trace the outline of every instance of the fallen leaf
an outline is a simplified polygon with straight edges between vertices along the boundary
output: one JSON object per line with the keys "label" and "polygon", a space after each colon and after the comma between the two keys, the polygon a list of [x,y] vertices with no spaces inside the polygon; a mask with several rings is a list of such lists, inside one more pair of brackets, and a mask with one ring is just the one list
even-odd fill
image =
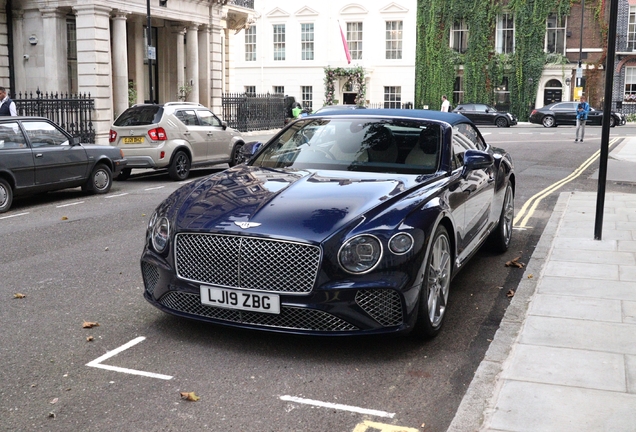
{"label": "fallen leaf", "polygon": [[532,273],[531,275],[530,273],[527,277],[528,279],[532,279],[533,277]]}
{"label": "fallen leaf", "polygon": [[146,215],[147,214],[142,214],[142,217],[145,217]]}
{"label": "fallen leaf", "polygon": [[55,418],[56,416],[57,415],[53,412],[49,412],[48,417],[51,418]]}
{"label": "fallen leaf", "polygon": [[100,325],[96,322],[90,322],[84,321],[83,324],[83,328],[92,328]]}
{"label": "fallen leaf", "polygon": [[54,398],[54,399],[50,401],[50,404],[56,404],[58,402],[58,398]]}
{"label": "fallen leaf", "polygon": [[94,338],[93,336],[89,336],[85,339],[89,342],[91,342],[95,339]]}
{"label": "fallen leaf", "polygon": [[524,263],[517,261],[522,257],[520,256],[506,262],[505,266],[508,267],[513,267],[522,268],[526,265]]}
{"label": "fallen leaf", "polygon": [[514,296],[515,295],[515,291],[511,289],[511,290],[508,291],[506,295],[507,295],[508,298],[510,298]]}
{"label": "fallen leaf", "polygon": [[68,220],[68,217],[66,216],[64,216],[60,219],[63,220]]}
{"label": "fallen leaf", "polygon": [[14,296],[15,299],[21,299],[26,297],[27,296],[21,293],[15,293]]}
{"label": "fallen leaf", "polygon": [[105,247],[105,251],[108,251],[109,249],[109,247]]}
{"label": "fallen leaf", "polygon": [[193,392],[181,392],[180,394],[182,399],[184,399],[188,401],[198,401],[200,398]]}

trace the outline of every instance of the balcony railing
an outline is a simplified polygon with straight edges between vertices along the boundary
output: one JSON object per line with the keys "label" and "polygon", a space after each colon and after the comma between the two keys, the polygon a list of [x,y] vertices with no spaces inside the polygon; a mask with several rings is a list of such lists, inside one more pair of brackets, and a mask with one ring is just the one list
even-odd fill
{"label": "balcony railing", "polygon": [[254,9],[254,0],[230,0],[226,3],[229,5],[234,5],[250,9]]}

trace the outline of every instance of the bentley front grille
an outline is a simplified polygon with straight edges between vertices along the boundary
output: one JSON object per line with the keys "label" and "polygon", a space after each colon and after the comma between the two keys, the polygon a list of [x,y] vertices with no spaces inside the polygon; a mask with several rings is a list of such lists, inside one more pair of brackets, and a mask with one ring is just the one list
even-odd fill
{"label": "bentley front grille", "polygon": [[382,289],[376,290],[361,290],[356,293],[355,301],[363,310],[380,324],[384,327],[401,325],[403,322],[403,312],[399,294],[396,290]]}
{"label": "bentley front grille", "polygon": [[142,265],[142,275],[145,287],[149,294],[152,296],[155,288],[159,280],[159,272],[156,266],[146,262],[142,262],[141,267]]}
{"label": "bentley front grille", "polygon": [[158,301],[164,306],[172,310],[199,316],[236,323],[257,325],[277,328],[314,331],[334,332],[355,331],[356,327],[326,312],[318,310],[294,307],[282,306],[280,314],[273,314],[227,309],[204,305],[200,299],[200,295],[175,291],[169,291]]}
{"label": "bentley front grille", "polygon": [[248,237],[210,234],[177,234],[176,239],[176,261],[177,273],[179,277],[196,282],[227,287],[273,292],[294,293],[307,293],[311,291],[317,277],[321,256],[321,252],[319,247],[306,244]]}

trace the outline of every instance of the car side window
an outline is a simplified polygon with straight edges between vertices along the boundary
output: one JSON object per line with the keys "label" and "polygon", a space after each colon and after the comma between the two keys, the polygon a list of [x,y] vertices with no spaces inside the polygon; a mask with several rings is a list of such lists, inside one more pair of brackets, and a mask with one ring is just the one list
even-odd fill
{"label": "car side window", "polygon": [[0,124],[0,150],[6,149],[27,148],[26,140],[17,122],[10,123],[6,123]]}
{"label": "car side window", "polygon": [[194,110],[180,110],[175,113],[175,116],[185,125],[190,126],[199,125],[198,120],[196,114]]}
{"label": "car side window", "polygon": [[479,112],[483,112],[485,113],[487,109],[486,105],[480,104],[476,104],[475,107],[475,111]]}
{"label": "car side window", "polygon": [[453,170],[462,166],[463,164],[464,155],[465,151],[471,149],[486,150],[487,146],[477,131],[472,125],[465,123],[461,123],[453,126],[453,136],[452,140],[453,146],[453,157],[451,162]]}
{"label": "car side window", "polygon": [[219,127],[221,126],[221,122],[211,111],[205,110],[198,110],[197,113],[198,114],[201,125],[210,126],[214,126]]}
{"label": "car side window", "polygon": [[41,121],[23,121],[22,125],[25,129],[32,147],[36,148],[40,147],[69,146],[69,139],[63,132],[53,125],[47,122]]}

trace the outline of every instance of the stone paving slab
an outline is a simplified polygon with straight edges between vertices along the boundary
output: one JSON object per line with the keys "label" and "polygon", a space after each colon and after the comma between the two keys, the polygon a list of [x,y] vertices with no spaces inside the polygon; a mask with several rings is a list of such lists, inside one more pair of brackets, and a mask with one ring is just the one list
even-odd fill
{"label": "stone paving slab", "polygon": [[622,305],[620,300],[616,300],[593,298],[536,294],[533,299],[528,311],[529,314],[541,316],[587,320],[591,320],[605,322],[622,322]]}

